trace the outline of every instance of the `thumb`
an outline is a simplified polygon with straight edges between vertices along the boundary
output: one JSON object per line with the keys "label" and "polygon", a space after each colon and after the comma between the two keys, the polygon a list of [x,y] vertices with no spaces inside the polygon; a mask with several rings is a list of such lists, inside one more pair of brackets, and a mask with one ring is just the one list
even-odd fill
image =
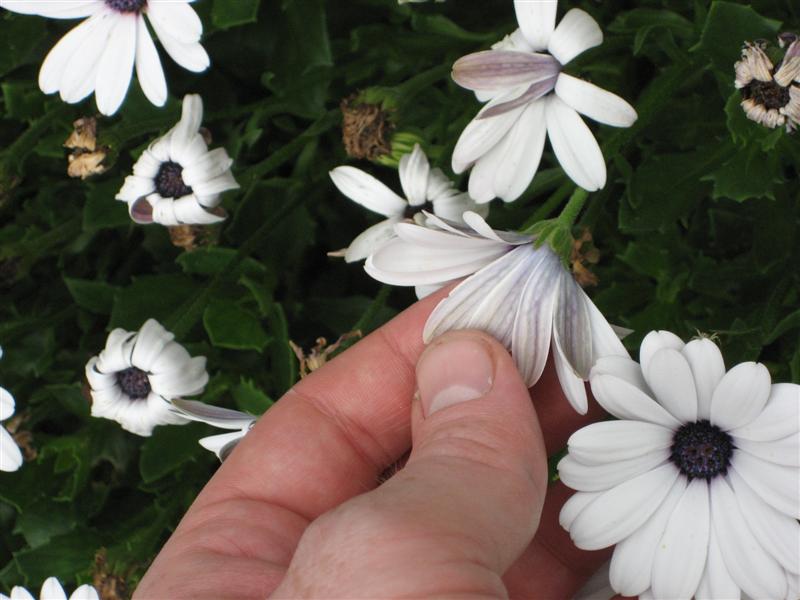
{"label": "thumb", "polygon": [[428,346],[417,364],[418,392],[412,405],[413,450],[406,467],[379,488],[352,499],[314,522],[305,532],[285,578],[274,596],[381,597],[507,596],[501,577],[530,542],[538,524],[546,487],[546,453],[529,393],[507,352],[495,339],[477,331],[448,332]]}

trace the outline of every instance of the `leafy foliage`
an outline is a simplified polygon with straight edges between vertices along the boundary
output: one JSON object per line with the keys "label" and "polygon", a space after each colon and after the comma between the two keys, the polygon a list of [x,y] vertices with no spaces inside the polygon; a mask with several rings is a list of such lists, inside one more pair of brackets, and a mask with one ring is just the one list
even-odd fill
{"label": "leafy foliage", "polygon": [[[206,355],[212,379],[201,400],[262,413],[296,381],[298,365],[288,340],[308,349],[320,335],[333,339],[351,329],[372,330],[413,301],[410,290],[383,291],[356,266],[328,256],[377,219],[338,194],[326,175],[331,168],[351,161],[400,190],[392,168],[346,158],[341,139],[341,100],[367,88],[387,106],[396,132],[417,135],[434,162],[452,176],[448,160],[459,133],[479,109],[475,98],[449,80],[449,66],[461,55],[484,48],[514,29],[511,0],[398,6],[394,0],[279,0],[204,0],[194,4],[204,23],[212,68],[200,76],[166,65],[172,98],[162,110],[148,104],[135,82],[118,116],[99,120],[99,143],[108,147],[107,172],[85,181],[67,179],[64,143],[76,118],[96,114],[92,99],[74,107],[40,94],[35,82],[42,57],[71,24],[4,12],[0,17],[0,290],[0,341],[6,353],[0,364],[0,382],[14,393],[22,419],[19,430],[30,434],[30,458],[18,473],[0,473],[0,590],[15,584],[39,584],[49,574],[68,582],[91,580],[95,553],[105,547],[110,570],[134,583],[217,464],[195,441],[211,429],[201,424],[160,428],[147,440],[126,433],[114,422],[91,418],[82,385],[84,363],[101,349],[112,327],[138,328],[147,317],[157,317],[195,355]],[[646,331],[665,327],[687,338],[699,332],[718,335],[727,361],[761,360],[778,380],[800,382],[800,178],[798,137],[762,128],[743,117],[732,73],[742,42],[800,27],[800,6],[777,0],[754,0],[751,5],[725,1],[643,0],[638,2],[569,0],[560,9],[579,6],[593,15],[606,31],[606,43],[571,62],[568,70],[628,98],[640,114],[637,123],[626,131],[593,125],[609,165],[609,185],[589,198],[577,228],[590,228],[602,258],[594,269],[600,285],[589,293],[610,320],[635,330],[626,343],[634,350]],[[181,96],[200,92],[206,104],[205,128],[235,158],[234,173],[242,187],[223,202],[231,217],[190,252],[172,245],[167,228],[133,226],[123,204],[112,199],[142,148],[177,121]],[[572,187],[548,149],[534,183],[517,203],[493,206],[492,224],[519,229],[558,215]]]}

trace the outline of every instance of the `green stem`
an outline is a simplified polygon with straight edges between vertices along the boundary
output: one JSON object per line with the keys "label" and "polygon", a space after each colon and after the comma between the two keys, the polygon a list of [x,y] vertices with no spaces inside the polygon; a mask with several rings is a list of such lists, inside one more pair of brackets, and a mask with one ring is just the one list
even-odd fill
{"label": "green stem", "polygon": [[582,188],[576,188],[566,205],[557,219],[563,225],[570,228],[574,224],[588,197],[588,192]]}
{"label": "green stem", "polygon": [[16,139],[16,141],[6,148],[2,155],[2,162],[11,162],[17,171],[22,162],[33,149],[40,140],[43,135],[49,128],[53,122],[67,115],[72,107],[63,103],[59,103],[56,107],[51,110],[32,123],[28,129]]}
{"label": "green stem", "polygon": [[522,232],[529,232],[531,228],[538,222],[543,220],[551,214],[563,201],[569,194],[573,184],[570,180],[567,180],[538,208],[534,212],[528,220],[523,224]]}
{"label": "green stem", "polygon": [[413,77],[395,88],[397,95],[404,103],[410,100],[417,94],[424,90],[428,89],[432,84],[447,76],[451,70],[450,65],[438,65]]}

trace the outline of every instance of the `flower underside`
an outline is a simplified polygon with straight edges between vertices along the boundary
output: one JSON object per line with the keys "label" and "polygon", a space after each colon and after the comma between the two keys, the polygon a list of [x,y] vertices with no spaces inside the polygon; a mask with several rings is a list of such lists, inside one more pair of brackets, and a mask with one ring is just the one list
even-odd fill
{"label": "flower underside", "polygon": [[131,367],[116,373],[117,382],[124,393],[131,399],[143,399],[147,397],[151,391],[151,387],[147,373],[142,370],[135,367]]}
{"label": "flower underside", "polygon": [[110,8],[121,13],[139,13],[147,6],[147,0],[105,0],[106,5]]}
{"label": "flower underside", "polygon": [[160,167],[155,177],[155,185],[157,193],[163,198],[180,198],[193,193],[192,187],[186,185],[182,177],[183,167],[177,163],[171,161],[163,163]]}
{"label": "flower underside", "polygon": [[705,479],[709,481],[718,475],[727,473],[734,447],[731,436],[706,420],[684,424],[674,435],[670,458],[680,471],[690,479]]}
{"label": "flower underside", "polygon": [[428,200],[424,204],[418,205],[414,205],[408,204],[406,207],[403,215],[405,219],[414,219],[415,216],[423,212],[434,213],[434,209],[432,201]]}

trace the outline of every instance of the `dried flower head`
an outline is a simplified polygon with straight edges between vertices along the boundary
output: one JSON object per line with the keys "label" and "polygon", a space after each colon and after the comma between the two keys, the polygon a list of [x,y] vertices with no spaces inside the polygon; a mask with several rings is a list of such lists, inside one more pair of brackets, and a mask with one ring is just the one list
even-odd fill
{"label": "dried flower head", "polygon": [[391,154],[390,136],[393,126],[389,120],[388,114],[380,105],[361,102],[358,99],[359,94],[355,94],[347,98],[343,99],[340,105],[343,117],[342,128],[343,143],[348,156],[361,159],[375,159],[380,156]]}
{"label": "dried flower head", "polygon": [[591,266],[599,263],[600,253],[593,243],[593,238],[590,230],[585,227],[580,237],[574,240],[570,260],[573,276],[580,286],[584,288],[598,285],[599,279],[594,273],[589,270]]}
{"label": "dried flower head", "polygon": [[325,337],[321,337],[317,338],[315,346],[306,355],[303,349],[292,341],[289,341],[289,345],[295,354],[299,362],[299,374],[302,379],[312,372],[320,368],[328,361],[332,354],[336,352],[344,342],[353,339],[359,339],[363,336],[361,330],[355,330],[344,334],[339,337],[337,341],[329,345]]}
{"label": "dried flower head", "polygon": [[73,123],[74,129],[63,145],[73,151],[68,157],[68,167],[67,172],[69,177],[85,179],[93,175],[101,174],[108,169],[103,163],[108,153],[108,147],[97,145],[97,123],[95,117],[85,117],[77,120]]}

